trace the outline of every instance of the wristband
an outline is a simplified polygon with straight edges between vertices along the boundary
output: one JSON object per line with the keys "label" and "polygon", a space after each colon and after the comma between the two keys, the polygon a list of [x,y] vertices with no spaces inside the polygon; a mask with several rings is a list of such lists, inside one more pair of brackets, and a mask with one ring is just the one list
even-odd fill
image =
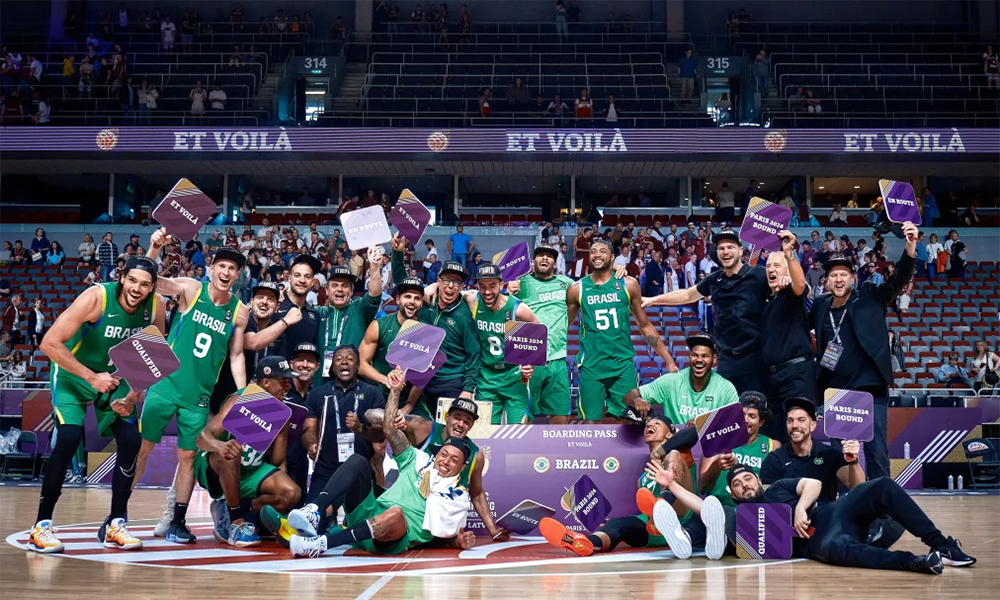
{"label": "wristband", "polygon": [[853,461],[849,461],[845,463],[848,465],[848,466],[858,464],[860,459],[856,458]]}
{"label": "wristband", "polygon": [[283,317],[279,319],[280,322],[284,324],[286,328],[291,326],[287,323],[287,322],[284,317]]}

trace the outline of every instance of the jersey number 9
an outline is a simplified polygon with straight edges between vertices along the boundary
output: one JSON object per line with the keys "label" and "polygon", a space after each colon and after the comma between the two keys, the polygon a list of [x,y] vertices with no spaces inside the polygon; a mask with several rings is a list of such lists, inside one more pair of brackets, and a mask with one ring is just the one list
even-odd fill
{"label": "jersey number 9", "polygon": [[209,352],[212,342],[212,337],[203,332],[197,335],[194,342],[195,348],[193,355],[199,358],[204,358]]}

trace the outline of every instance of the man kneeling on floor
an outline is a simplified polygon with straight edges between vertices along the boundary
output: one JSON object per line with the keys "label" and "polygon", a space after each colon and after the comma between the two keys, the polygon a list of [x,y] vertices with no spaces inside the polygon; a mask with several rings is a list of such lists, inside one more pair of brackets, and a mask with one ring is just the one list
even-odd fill
{"label": "man kneeling on floor", "polygon": [[[362,456],[352,455],[331,477],[315,502],[293,511],[288,515],[288,524],[299,532],[289,540],[292,556],[316,558],[332,547],[349,544],[356,549],[381,554],[399,554],[416,545],[427,544],[439,537],[455,548],[469,549],[475,545],[475,535],[463,530],[470,505],[468,491],[458,483],[458,477],[468,461],[471,451],[466,440],[450,436],[434,457],[411,446],[404,433],[395,427],[400,392],[406,383],[404,373],[398,368],[388,374],[389,393],[382,427],[399,469],[399,476],[393,485],[376,499],[373,493],[371,465]],[[334,516],[341,505],[346,510],[345,530],[332,530],[320,536],[329,514]]]}
{"label": "man kneeling on floor", "polygon": [[[245,517],[254,515],[265,506],[271,506],[280,512],[290,510],[299,500],[301,491],[288,474],[286,465],[288,425],[284,427],[272,443],[267,453],[260,453],[238,442],[223,428],[223,422],[243,391],[239,390],[225,401],[219,412],[209,421],[196,440],[200,452],[195,456],[194,471],[197,482],[212,496],[211,513],[214,525],[213,532],[217,541],[238,547],[258,546],[260,539],[253,524],[246,521]],[[279,401],[283,401],[290,387],[289,377],[297,377],[283,357],[270,355],[256,364],[254,382]]]}

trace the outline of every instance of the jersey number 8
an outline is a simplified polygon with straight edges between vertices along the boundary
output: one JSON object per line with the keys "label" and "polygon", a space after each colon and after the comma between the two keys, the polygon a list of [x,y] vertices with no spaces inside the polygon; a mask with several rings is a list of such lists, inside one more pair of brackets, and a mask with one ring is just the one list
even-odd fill
{"label": "jersey number 8", "polygon": [[503,345],[500,339],[492,336],[488,338],[489,345],[489,349],[490,353],[494,356],[503,356]]}
{"label": "jersey number 8", "polygon": [[192,354],[198,358],[204,358],[209,352],[212,342],[212,337],[203,332],[197,335],[194,341],[195,349]]}
{"label": "jersey number 8", "polygon": [[617,313],[616,309],[599,309],[594,312],[597,330],[606,330],[611,328],[612,322],[615,329],[619,328]]}

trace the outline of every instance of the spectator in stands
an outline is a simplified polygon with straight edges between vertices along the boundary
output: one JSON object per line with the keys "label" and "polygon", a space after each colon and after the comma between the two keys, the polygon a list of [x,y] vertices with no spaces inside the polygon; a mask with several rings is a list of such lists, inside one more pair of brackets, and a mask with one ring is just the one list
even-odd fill
{"label": "spectator in stands", "polygon": [[715,218],[718,221],[725,224],[732,224],[734,220],[735,210],[735,194],[729,187],[728,182],[723,182],[721,191],[719,193],[716,205]]}
{"label": "spectator in stands", "polygon": [[244,10],[240,3],[237,3],[231,12],[230,16],[230,20],[233,25],[233,29],[243,31],[246,17]]}
{"label": "spectator in stands", "polygon": [[490,116],[492,111],[490,104],[490,97],[491,91],[488,87],[483,89],[479,97],[478,103],[480,116],[485,118]]}
{"label": "spectator in stands", "polygon": [[22,300],[21,294],[15,294],[10,297],[10,302],[0,316],[0,330],[7,333],[11,342],[11,346],[15,346],[21,343],[23,339],[23,334],[21,330],[22,312],[20,307]]}
{"label": "spectator in stands", "polygon": [[866,221],[869,226],[874,226],[885,219],[884,204],[880,196],[871,202],[870,211],[866,215]]}
{"label": "spectator in stands", "polygon": [[11,352],[10,346],[12,345],[9,333],[6,331],[0,331],[0,376],[10,372]]}
{"label": "spectator in stands", "polygon": [[892,369],[894,373],[903,371],[904,357],[903,346],[896,337],[895,333],[891,328],[888,331],[890,354]]}
{"label": "spectator in stands", "polygon": [[172,52],[175,43],[176,29],[176,25],[171,20],[169,16],[165,16],[160,26],[162,47],[165,52]]}
{"label": "spectator in stands", "polygon": [[449,19],[449,15],[446,3],[440,3],[434,14],[434,18],[438,35],[436,42],[440,44],[447,45],[448,41]]}
{"label": "spectator in stands", "polygon": [[234,45],[228,61],[228,68],[235,70],[243,66],[243,54],[241,50],[239,45]]}
{"label": "spectator in stands", "polygon": [[960,218],[960,225],[963,225],[967,227],[972,227],[979,226],[981,220],[977,213],[977,211],[979,204],[979,195],[977,194],[973,201],[970,202]]}
{"label": "spectator in stands", "polygon": [[469,253],[475,248],[475,244],[468,235],[464,233],[464,229],[462,225],[458,225],[455,233],[450,236],[447,245],[453,261],[461,264],[464,268],[466,267]]}
{"label": "spectator in stands", "polygon": [[678,62],[677,74],[681,81],[681,98],[690,98],[694,95],[695,87],[695,79],[698,75],[697,60],[693,58],[693,50],[689,48],[685,51],[685,55]]}
{"label": "spectator in stands", "polygon": [[33,55],[28,55],[29,66],[30,72],[28,81],[29,85],[33,88],[41,85],[41,79],[43,72],[43,68],[42,63],[38,60],[37,56],[32,54]]}
{"label": "spectator in stands", "polygon": [[549,116],[553,117],[554,125],[558,126],[561,125],[564,114],[568,112],[569,110],[568,106],[562,101],[561,97],[558,93],[554,95],[553,101],[549,103],[546,111]]}
{"label": "spectator in stands", "polygon": [[78,247],[78,267],[86,265],[87,267],[94,259],[96,251],[96,246],[94,245],[92,236],[88,234],[84,234],[82,243]]}
{"label": "spectator in stands", "polygon": [[278,9],[273,20],[273,28],[275,33],[280,35],[286,33],[288,29],[288,20],[282,9]]}
{"label": "spectator in stands", "polygon": [[916,246],[916,261],[915,276],[921,278],[926,276],[928,259],[928,246],[924,239],[924,232],[919,233]]}
{"label": "spectator in stands", "polygon": [[[187,53],[192,52],[195,39],[195,35],[197,31],[197,26],[192,16],[191,11],[185,11],[183,20],[182,20],[180,29],[181,31],[180,37],[181,41],[181,51]],[[237,12],[234,9],[233,13]]]}
{"label": "spectator in stands", "polygon": [[[465,42],[469,42],[471,38],[472,28],[471,21],[471,17],[466,4],[461,4],[459,10],[459,29],[461,36],[460,41]],[[391,6],[395,7],[395,2],[393,2]]]}
{"label": "spectator in stands", "polygon": [[137,105],[137,94],[135,89],[132,84],[132,78],[128,77],[119,88],[118,95],[119,103],[123,111],[124,122],[128,124],[133,117],[133,112]]}
{"label": "spectator in stands", "polygon": [[521,78],[516,78],[505,94],[505,99],[509,109],[514,110],[521,110],[527,108],[530,97],[528,90],[523,85]]}
{"label": "spectator in stands", "polygon": [[993,49],[992,45],[988,45],[986,50],[983,54],[984,71],[987,81],[987,85],[988,89],[995,85],[1000,90],[1000,59],[997,54]]}
{"label": "spectator in stands", "polygon": [[79,72],[78,90],[81,98],[85,96],[90,99],[92,92],[92,85],[94,77],[94,67],[89,56],[84,56],[81,61]]}
{"label": "spectator in stands", "polygon": [[717,121],[720,124],[729,123],[731,120],[731,116],[732,104],[727,93],[723,93],[717,101],[713,104],[716,111]]}
{"label": "spectator in stands", "polygon": [[584,121],[584,126],[593,119],[593,101],[589,95],[589,91],[586,87],[580,90],[580,97],[575,100],[574,104],[575,112],[575,116],[578,121]]}
{"label": "spectator in stands", "polygon": [[821,281],[823,274],[820,268],[820,263],[814,259],[810,259],[805,275],[807,285],[813,290],[818,290],[821,285]]}
{"label": "spectator in stands", "polygon": [[423,270],[423,279],[425,284],[429,283],[428,276],[431,268],[435,263],[439,263],[438,256],[438,252],[435,246],[433,239],[429,239],[425,241],[425,245],[427,252],[422,262]]}
{"label": "spectator in stands", "polygon": [[191,115],[197,117],[202,117],[205,113],[205,103],[208,96],[202,85],[202,81],[197,81],[195,86],[189,94],[189,98],[191,101]]}
{"label": "spectator in stands", "polygon": [[32,252],[25,248],[21,240],[16,240],[13,248],[10,253],[10,263],[13,265],[22,265],[26,267],[30,267],[33,261]]}
{"label": "spectator in stands", "polygon": [[608,127],[614,128],[619,126],[619,117],[621,116],[619,107],[616,103],[615,95],[609,94],[607,98],[608,106],[604,112],[605,116],[605,122]]}
{"label": "spectator in stands", "polygon": [[209,94],[208,98],[211,105],[211,109],[216,110],[225,110],[227,101],[227,95],[222,89],[220,83],[215,83],[213,91]]}
{"label": "spectator in stands", "polygon": [[977,393],[984,387],[995,388],[1000,382],[1000,356],[995,352],[990,351],[985,340],[980,340],[975,343],[973,356],[968,360],[968,373],[973,382],[973,387]]}
{"label": "spectator in stands", "polygon": [[618,23],[616,15],[614,11],[609,11],[609,12],[605,27],[606,33],[612,34],[613,33],[622,33],[622,26]]}
{"label": "spectator in stands", "polygon": [[43,228],[37,228],[35,232],[35,236],[32,240],[30,248],[32,255],[41,255],[36,258],[32,259],[40,261],[44,259],[50,248],[50,242],[46,236]]}
{"label": "spectator in stands", "polygon": [[556,248],[557,248],[564,243],[564,238],[560,231],[560,228],[557,226],[553,226],[551,230],[549,235],[547,238],[547,244]]}
{"label": "spectator in stands", "polygon": [[826,231],[825,235],[825,239],[822,245],[822,251],[820,254],[820,261],[825,262],[833,254],[837,254],[842,252],[842,248],[839,240],[837,240],[832,231]]}
{"label": "spectator in stands", "polygon": [[813,90],[808,90],[806,93],[806,108],[808,113],[814,113],[818,114],[824,112],[820,100],[814,96]]}
{"label": "spectator in stands", "polygon": [[9,377],[12,382],[23,382],[26,377],[27,363],[24,358],[23,352],[17,350],[11,355],[10,368],[10,373]]}
{"label": "spectator in stands", "polygon": [[966,245],[960,240],[958,232],[952,229],[949,233],[950,239],[945,243],[945,248],[949,256],[949,271],[945,281],[950,283],[950,279],[961,279],[963,283],[966,283],[965,267],[967,259],[968,250]]}
{"label": "spectator in stands", "polygon": [[24,111],[21,102],[18,89],[13,89],[5,97],[3,103],[3,114],[0,120],[0,125],[15,125],[22,123],[24,116]]}
{"label": "spectator in stands", "polygon": [[103,266],[100,273],[101,277],[100,281],[108,281],[108,277],[118,255],[120,254],[118,246],[113,241],[113,233],[107,232],[104,237],[102,243],[97,246],[97,254],[99,261]]}
{"label": "spectator in stands", "polygon": [[410,16],[412,31],[417,32],[422,32],[427,30],[424,26],[425,17],[423,9],[421,4],[417,4],[412,12]]}
{"label": "spectator in stands", "polygon": [[137,93],[138,103],[138,125],[151,125],[151,111],[157,107],[156,101],[159,96],[158,92],[144,78]]}
{"label": "spectator in stands", "polygon": [[968,387],[969,382],[967,370],[960,365],[959,358],[957,353],[951,353],[948,358],[948,362],[933,372],[936,382],[945,384],[949,387]]}
{"label": "spectator in stands", "polygon": [[842,208],[841,204],[839,202],[834,204],[829,219],[829,225],[834,226],[848,226],[848,218],[846,213]]}
{"label": "spectator in stands", "polygon": [[316,201],[309,193],[309,187],[302,187],[302,194],[295,202],[295,206],[302,206],[311,207],[316,205]]}
{"label": "spectator in stands", "polygon": [[33,309],[28,313],[27,328],[27,339],[31,347],[31,355],[34,355],[35,350],[40,344],[46,330],[45,316],[42,310],[44,301],[40,298],[36,298],[33,302]]}
{"label": "spectator in stands", "polygon": [[564,42],[568,40],[567,10],[563,0],[556,0],[554,9],[555,11],[555,25],[557,37],[560,43]]}
{"label": "spectator in stands", "polygon": [[53,266],[60,270],[62,269],[66,257],[62,247],[57,241],[52,241],[46,259],[45,266]]}
{"label": "spectator in stands", "polygon": [[804,90],[801,86],[797,88],[796,93],[789,97],[788,101],[789,103],[789,110],[792,112],[806,112],[807,108],[807,99],[804,92]]}
{"label": "spectator in stands", "polygon": [[942,265],[946,265],[948,256],[943,244],[939,243],[937,234],[931,233],[927,247],[927,258],[928,280],[932,281],[937,274],[943,272]]}
{"label": "spectator in stands", "polygon": [[855,208],[853,209],[859,208],[858,201],[858,194],[854,193],[848,202],[847,204],[847,208]]}
{"label": "spectator in stands", "polygon": [[762,98],[767,98],[769,89],[769,76],[771,60],[767,54],[765,49],[761,49],[756,55],[754,65],[754,73],[756,77],[757,84],[757,88]]}
{"label": "spectator in stands", "polygon": [[928,187],[924,187],[922,191],[924,209],[922,215],[923,226],[927,229],[931,228],[935,219],[941,218],[941,214],[935,196]]}

